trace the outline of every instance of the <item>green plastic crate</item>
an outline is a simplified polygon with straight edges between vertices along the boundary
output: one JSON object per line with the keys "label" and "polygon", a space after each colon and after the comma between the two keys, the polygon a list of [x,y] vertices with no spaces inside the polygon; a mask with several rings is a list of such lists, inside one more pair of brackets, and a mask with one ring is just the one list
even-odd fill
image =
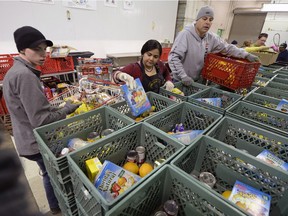
{"label": "green plastic crate", "polygon": [[281,101],[280,99],[275,98],[256,93],[251,93],[243,99],[243,101],[264,107],[274,110],[278,111],[279,112],[283,112],[281,111],[276,109],[278,105]]}
{"label": "green plastic crate", "polygon": [[66,197],[62,192],[60,189],[53,180],[54,179],[50,179],[50,181],[54,191],[54,193],[58,201],[58,204],[61,210],[61,212],[62,216],[78,216],[78,209],[75,200],[74,196]]}
{"label": "green plastic crate", "polygon": [[[155,113],[160,112],[170,106],[177,104],[177,102],[158,94],[153,92],[146,92],[147,96],[150,102],[151,106],[155,106]],[[136,117],[132,115],[131,110],[126,101],[123,101],[109,106],[121,113],[127,116],[131,119],[135,121]],[[146,119],[148,119],[153,115],[149,115],[151,116],[146,117],[141,120],[142,121]]]}
{"label": "green plastic crate", "polygon": [[262,87],[257,89],[256,88],[255,93],[256,93],[268,96],[282,100],[283,99],[284,99],[288,100],[288,92],[280,91],[274,88],[266,87]]}
{"label": "green plastic crate", "polygon": [[138,216],[145,216],[152,215],[163,206],[164,202],[168,200],[174,200],[178,205],[178,215],[197,216],[210,216],[223,215],[244,216],[245,214],[230,205],[226,202],[216,196],[212,196],[210,192],[204,187],[199,186],[196,181],[188,177],[170,165],[166,165],[149,179],[142,184],[107,213],[106,216],[125,216],[129,215]]}
{"label": "green plastic crate", "polygon": [[[177,124],[182,123],[185,130],[203,130],[203,134],[205,134],[218,120],[222,118],[222,115],[218,113],[212,111],[195,105],[187,102],[183,102],[166,110],[159,114],[153,116],[149,119],[144,122],[146,122],[161,130],[165,132],[170,132],[173,127]],[[194,141],[192,140],[190,144]],[[172,138],[175,139],[177,138]]]}
{"label": "green plastic crate", "polygon": [[73,190],[66,156],[57,157],[63,148],[67,146],[69,139],[74,138],[81,138],[85,140],[88,134],[93,131],[96,131],[100,134],[103,129],[110,128],[116,131],[134,124],[134,121],[120,114],[111,108],[105,106],[83,114],[49,124],[35,129],[34,132],[35,138],[39,145],[39,149],[43,157],[43,160],[48,174],[65,195],[73,194]]}
{"label": "green plastic crate", "polygon": [[276,76],[276,74],[268,71],[263,70],[259,70],[256,75],[258,77],[266,78],[271,79]]}
{"label": "green plastic crate", "polygon": [[220,194],[227,190],[232,190],[235,181],[238,180],[259,190],[265,193],[270,194],[272,198],[271,202],[270,215],[288,216],[288,207],[287,203],[288,195],[288,177],[287,172],[272,168],[271,166],[260,160],[242,151],[225,144],[217,140],[207,136],[203,136],[192,145],[188,147],[177,156],[170,164],[178,169],[190,178],[194,178],[191,175],[198,177],[201,172],[210,172],[216,177],[216,183],[212,189],[201,182],[197,180],[197,182],[211,192],[211,196],[215,195],[221,198],[234,207],[237,208],[245,213],[245,212]]}
{"label": "green plastic crate", "polygon": [[[280,83],[287,85],[288,85],[288,79],[284,79],[286,78],[285,77],[283,77],[283,74],[281,78],[281,74],[279,78],[278,76],[272,79],[274,80],[271,81],[275,82]],[[286,77],[288,78],[288,76]]]}
{"label": "green plastic crate", "polygon": [[[205,107],[206,107],[221,114],[224,114],[226,109],[227,109],[232,105],[241,99],[242,97],[241,95],[234,93],[215,88],[211,87],[213,88],[206,89],[193,95],[188,98],[188,102],[199,105]],[[202,102],[195,99],[199,99],[200,98],[221,98],[222,103],[221,106],[222,107],[217,107],[204,102]]]}
{"label": "green plastic crate", "polygon": [[252,84],[253,86],[260,87],[265,87],[268,83],[270,80],[269,78],[259,77],[260,76],[255,76],[254,82]]}
{"label": "green plastic crate", "polygon": [[248,151],[250,155],[256,156],[260,153],[265,149],[267,149],[278,157],[288,163],[288,138],[269,131],[233,118],[227,117],[223,117],[207,134],[207,136],[213,137],[213,138],[232,146],[240,150],[244,150]]}
{"label": "green plastic crate", "polygon": [[[150,125],[142,122],[115,133],[108,138],[101,140],[97,143],[92,144],[76,152],[73,152],[67,156],[70,168],[75,197],[80,209],[84,210],[86,215],[100,215],[112,208],[115,204],[138,186],[140,185],[154,173],[161,167],[168,162],[184,149],[184,145],[172,139],[164,133],[162,131],[156,130]],[[111,202],[106,201],[86,176],[85,160],[96,157],[103,163],[106,159],[120,166],[123,166],[125,162],[127,152],[134,149],[140,145],[145,147],[146,151],[145,155],[147,161],[153,162],[159,159],[165,159],[165,162],[135,184],[124,193],[120,195]]]}
{"label": "green plastic crate", "polygon": [[277,74],[276,78],[285,79],[283,80],[288,81],[288,72],[287,75],[281,74]]}
{"label": "green plastic crate", "polygon": [[272,88],[287,92],[288,92],[288,85],[286,84],[281,83],[277,82],[273,82],[273,80],[269,82],[266,86]]}
{"label": "green plastic crate", "polygon": [[287,136],[288,128],[288,115],[281,112],[276,111],[272,110],[249,103],[242,101],[240,101],[227,110],[226,115],[254,124],[258,126],[285,136]]}
{"label": "green plastic crate", "polygon": [[174,83],[175,88],[177,88],[183,92],[185,96],[179,95],[171,92],[167,90],[163,87],[160,88],[160,90],[159,94],[177,101],[178,102],[187,101],[189,96],[194,94],[205,89],[211,88],[207,86],[199,83],[193,82],[192,85],[188,86],[186,86],[181,82],[176,82],[178,83]]}

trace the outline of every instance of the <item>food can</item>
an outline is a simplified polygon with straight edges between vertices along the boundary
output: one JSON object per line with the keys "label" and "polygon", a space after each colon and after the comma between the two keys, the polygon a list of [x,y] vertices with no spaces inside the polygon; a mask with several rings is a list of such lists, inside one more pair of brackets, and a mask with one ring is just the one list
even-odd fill
{"label": "food can", "polygon": [[138,155],[138,159],[137,163],[140,164],[144,163],[145,161],[145,148],[142,146],[138,146],[137,148],[136,146],[136,151]]}
{"label": "food can", "polygon": [[156,216],[169,216],[163,211],[158,211],[153,215]]}
{"label": "food can", "polygon": [[168,216],[177,216],[178,212],[178,208],[179,208],[177,204],[174,200],[167,200],[164,204],[163,209],[164,207],[164,210]]}
{"label": "food can", "polygon": [[138,154],[137,151],[133,150],[131,150],[127,153],[126,160],[129,162],[137,163]]}
{"label": "food can", "polygon": [[154,169],[161,165],[161,164],[165,162],[165,159],[161,158],[154,161]]}

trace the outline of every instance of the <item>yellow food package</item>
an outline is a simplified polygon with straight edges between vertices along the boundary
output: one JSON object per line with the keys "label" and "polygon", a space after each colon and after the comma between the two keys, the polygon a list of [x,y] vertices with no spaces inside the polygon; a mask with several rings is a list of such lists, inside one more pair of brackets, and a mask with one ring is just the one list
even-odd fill
{"label": "yellow food package", "polygon": [[98,158],[96,157],[94,158],[92,158],[85,161],[86,168],[88,177],[91,182],[94,183],[95,179],[96,176],[101,169],[102,168],[102,164]]}

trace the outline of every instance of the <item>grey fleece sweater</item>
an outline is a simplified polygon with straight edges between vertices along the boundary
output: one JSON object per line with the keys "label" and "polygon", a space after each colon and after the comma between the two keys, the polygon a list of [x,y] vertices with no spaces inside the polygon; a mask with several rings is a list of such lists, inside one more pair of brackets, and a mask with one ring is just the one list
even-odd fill
{"label": "grey fleece sweater", "polygon": [[202,40],[196,32],[194,24],[188,26],[178,34],[173,44],[173,46],[169,55],[168,60],[172,73],[174,79],[180,81],[187,76],[191,77],[196,82],[200,77],[201,71],[204,65],[204,59],[206,48],[207,46],[207,53],[221,53],[224,55],[231,56],[239,58],[244,58],[249,54],[243,49],[237,48],[236,46],[227,43],[214,33],[208,32]]}
{"label": "grey fleece sweater", "polygon": [[33,155],[39,153],[39,149],[33,133],[33,129],[40,126],[59,120],[66,118],[66,113],[65,109],[56,109],[51,107],[43,91],[40,80],[40,71],[34,69],[30,63],[19,57],[15,57],[13,66],[7,73],[3,81],[3,93],[6,104],[11,117],[13,133],[17,149],[20,156],[24,156]]}

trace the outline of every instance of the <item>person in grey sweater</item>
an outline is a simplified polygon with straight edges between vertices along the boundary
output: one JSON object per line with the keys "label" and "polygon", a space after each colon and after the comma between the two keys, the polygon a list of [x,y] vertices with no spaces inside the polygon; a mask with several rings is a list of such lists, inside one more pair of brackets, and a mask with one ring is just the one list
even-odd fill
{"label": "person in grey sweater", "polygon": [[68,101],[63,108],[59,109],[51,106],[44,93],[41,83],[40,76],[41,72],[35,68],[38,65],[43,65],[46,57],[46,48],[53,45],[52,41],[46,39],[42,33],[36,29],[30,26],[24,26],[14,31],[14,39],[19,53],[19,57],[15,57],[13,66],[10,69],[5,76],[3,82],[3,94],[12,122],[12,128],[16,146],[19,156],[24,157],[37,163],[42,171],[44,186],[49,205],[52,213],[58,213],[60,210],[44,164],[35,138],[33,133],[33,129],[43,125],[63,119],[69,114],[75,111],[79,106]]}
{"label": "person in grey sweater", "polygon": [[200,9],[196,18],[196,22],[184,28],[177,36],[174,42],[170,53],[168,58],[168,62],[171,70],[174,81],[182,81],[186,85],[191,85],[193,81],[197,81],[202,77],[200,77],[202,68],[203,68],[205,57],[207,53],[220,53],[224,55],[240,58],[246,59],[252,62],[256,61],[260,61],[258,57],[248,53],[243,49],[237,48],[236,46],[227,43],[214,33],[208,32],[211,26],[214,18],[214,13],[212,8],[208,6],[205,6]]}

